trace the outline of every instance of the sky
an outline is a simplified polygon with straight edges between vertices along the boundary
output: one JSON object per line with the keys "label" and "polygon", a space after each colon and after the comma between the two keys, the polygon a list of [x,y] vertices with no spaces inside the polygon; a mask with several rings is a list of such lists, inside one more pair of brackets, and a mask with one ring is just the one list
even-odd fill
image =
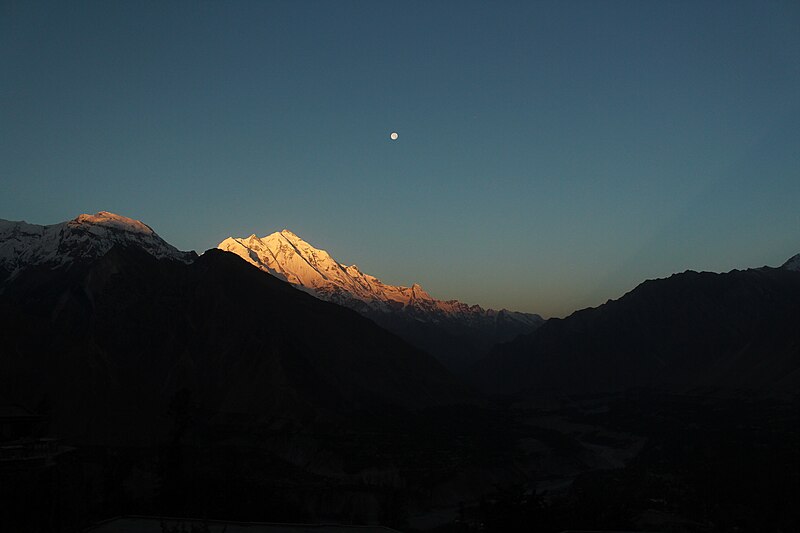
{"label": "sky", "polygon": [[0,218],[50,224],[103,209],[144,221],[177,248],[204,251],[229,236],[265,235],[286,228],[340,260],[393,284],[421,283],[434,297],[559,316],[621,296],[642,281],[690,269],[718,271],[781,263],[800,249],[800,2],[492,2],[484,1],[36,2],[0,0]]}

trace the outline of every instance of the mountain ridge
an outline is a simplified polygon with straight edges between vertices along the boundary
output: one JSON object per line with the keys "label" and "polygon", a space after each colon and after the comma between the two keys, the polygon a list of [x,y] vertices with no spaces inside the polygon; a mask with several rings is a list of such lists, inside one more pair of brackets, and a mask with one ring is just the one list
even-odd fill
{"label": "mountain ridge", "polygon": [[[337,261],[326,251],[314,247],[289,230],[284,229],[262,237],[253,234],[246,238],[227,237],[216,247],[235,253],[255,266],[304,289],[311,289],[323,298],[335,302],[346,299],[339,291],[345,290],[349,297],[359,300],[373,309],[386,311],[395,310],[400,306],[422,306],[446,314],[472,312],[492,316],[502,311],[535,320],[539,315],[506,310],[483,309],[480,305],[469,305],[456,300],[440,300],[433,298],[418,282],[408,286],[402,286],[386,284],[376,277],[362,272],[356,264],[346,265]],[[295,253],[300,259],[295,260]]]}
{"label": "mountain ridge", "polygon": [[800,272],[800,252],[787,260],[780,268],[792,271],[796,271]]}
{"label": "mountain ridge", "polygon": [[701,389],[772,391],[779,394],[794,390],[800,381],[800,274],[790,268],[761,267],[724,273],[685,271],[663,279],[646,280],[620,297],[599,306],[579,310],[562,319],[551,319],[536,331],[495,347],[492,353],[471,368],[471,381],[486,391],[509,394],[538,390],[558,390],[562,393],[622,391],[629,388],[644,387],[686,392]]}
{"label": "mountain ridge", "polygon": [[156,258],[164,258],[189,263],[197,258],[196,252],[182,252],[162,239],[152,228],[140,221],[105,211],[94,214],[81,214],[71,220],[49,225],[30,224],[24,221],[11,221],[0,218],[0,280],[15,276],[25,267],[39,265],[59,266],[81,259],[96,258],[105,254],[116,244],[137,246]]}
{"label": "mountain ridge", "polygon": [[500,341],[509,340],[518,334],[532,331],[545,321],[539,315],[506,310],[485,309],[478,305],[471,305],[455,300],[439,300],[431,296],[421,285],[401,286],[386,284],[376,277],[361,271],[357,264],[347,265],[336,260],[325,250],[316,248],[289,230],[284,229],[262,237],[253,234],[245,238],[228,237],[219,244],[217,248],[234,253],[252,265],[320,298],[355,310],[435,355],[450,368],[457,370],[474,360],[481,351]]}

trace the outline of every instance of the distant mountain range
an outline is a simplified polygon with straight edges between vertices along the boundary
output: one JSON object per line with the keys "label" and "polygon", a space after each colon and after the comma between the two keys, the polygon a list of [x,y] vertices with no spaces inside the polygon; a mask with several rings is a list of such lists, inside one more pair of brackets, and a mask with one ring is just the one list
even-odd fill
{"label": "distant mountain range", "polygon": [[[193,419],[190,430],[230,423],[267,428],[284,426],[326,428],[358,423],[364,413],[379,413],[472,401],[471,396],[436,360],[349,309],[317,299],[253,268],[235,255],[212,249],[199,257],[175,250],[141,222],[100,212],[50,227],[2,221],[0,239],[5,277],[0,282],[0,387],[6,400],[49,412],[54,434],[85,443],[150,443],[162,441]],[[176,426],[175,409],[183,409],[186,419]]]}
{"label": "distant mountain range", "polygon": [[620,298],[595,308],[580,310],[563,319],[551,319],[534,332],[498,346],[472,370],[472,380],[488,391],[503,393],[555,391],[562,393],[617,391],[638,387],[677,391],[752,390],[780,394],[795,393],[800,387],[800,255],[796,255],[779,268],[766,267],[719,274],[689,271],[663,279],[646,281]]}
{"label": "distant mountain range", "polygon": [[386,284],[374,276],[364,273],[355,265],[348,266],[337,261],[328,252],[316,248],[287,229],[263,237],[227,238],[218,245],[219,249],[235,253],[253,265],[322,299],[354,309],[421,348],[430,352],[452,370],[461,372],[497,343],[510,340],[522,333],[530,333],[544,322],[540,315],[504,310],[485,309],[477,305],[470,305],[454,300],[444,301],[433,298],[418,283],[407,287]]}

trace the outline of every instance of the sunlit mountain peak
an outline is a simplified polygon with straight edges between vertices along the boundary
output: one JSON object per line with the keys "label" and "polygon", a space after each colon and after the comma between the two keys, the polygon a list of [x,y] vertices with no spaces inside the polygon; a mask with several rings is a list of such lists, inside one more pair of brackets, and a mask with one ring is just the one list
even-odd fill
{"label": "sunlit mountain peak", "polygon": [[[376,277],[363,272],[355,264],[348,266],[336,260],[325,250],[318,249],[287,229],[257,239],[227,238],[219,244],[217,248],[235,253],[253,265],[321,298],[365,312],[382,312],[391,313],[400,311],[413,316],[418,320],[434,322],[455,319],[468,322],[494,317],[497,312],[465,304],[456,300],[446,301],[434,299],[418,282],[408,286],[386,284]],[[526,324],[536,324],[542,320],[538,315],[508,312],[515,319]]]}
{"label": "sunlit mountain peak", "polygon": [[0,275],[4,271],[9,276],[13,276],[22,269],[34,265],[60,266],[81,259],[89,259],[102,256],[116,245],[137,247],[157,258],[165,258],[188,262],[196,258],[195,252],[182,252],[162,239],[147,225],[137,220],[105,211],[92,214],[81,214],[72,220],[50,225],[29,224],[23,221],[0,220]]}

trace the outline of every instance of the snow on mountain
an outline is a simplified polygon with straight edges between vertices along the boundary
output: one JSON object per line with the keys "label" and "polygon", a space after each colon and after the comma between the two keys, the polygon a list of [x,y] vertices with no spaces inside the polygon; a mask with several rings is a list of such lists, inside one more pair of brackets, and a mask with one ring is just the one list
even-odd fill
{"label": "snow on mountain", "polygon": [[290,231],[285,229],[261,238],[255,235],[245,238],[227,238],[219,244],[217,248],[235,253],[255,266],[280,278],[322,299],[344,305],[369,314],[379,311],[388,313],[400,312],[426,322],[437,322],[455,319],[468,322],[472,320],[494,320],[500,313],[504,318],[531,325],[539,324],[542,319],[537,315],[501,310],[484,309],[477,305],[468,305],[456,300],[444,301],[435,299],[417,284],[407,287],[386,284],[374,276],[364,273],[355,265],[347,266],[337,261],[327,252],[314,247]]}
{"label": "snow on mountain", "polygon": [[797,254],[789,259],[783,264],[781,268],[792,271],[800,272],[800,254]]}
{"label": "snow on mountain", "polygon": [[0,269],[5,270],[8,275],[12,276],[21,269],[33,265],[44,265],[61,266],[75,260],[102,256],[116,244],[136,246],[158,258],[168,258],[190,263],[197,255],[193,252],[181,252],[163,240],[148,226],[140,221],[102,211],[93,215],[82,214],[72,220],[52,225],[42,225],[30,224],[23,221],[11,221],[0,219]]}

